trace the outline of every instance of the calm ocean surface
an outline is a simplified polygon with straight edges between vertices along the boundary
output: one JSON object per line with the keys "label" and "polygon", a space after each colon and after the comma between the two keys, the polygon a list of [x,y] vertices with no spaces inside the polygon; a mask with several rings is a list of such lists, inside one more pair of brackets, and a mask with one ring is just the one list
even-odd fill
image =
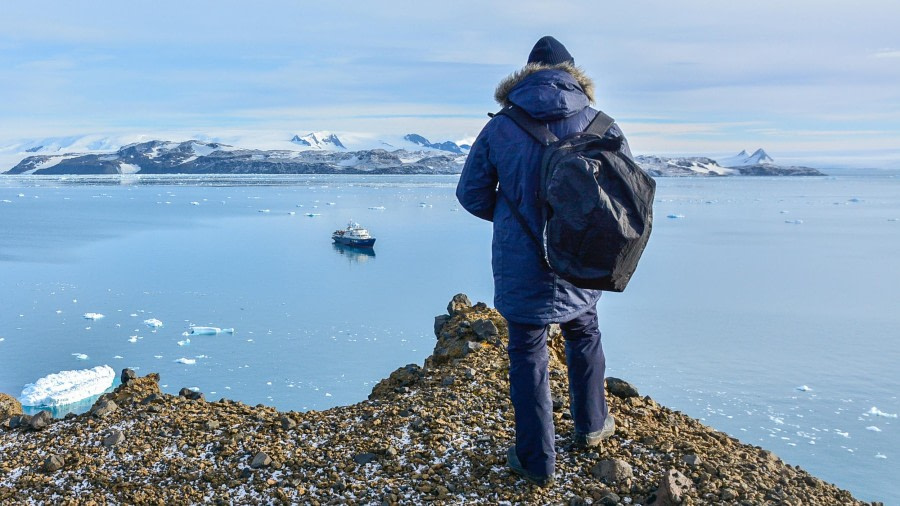
{"label": "calm ocean surface", "polygon": [[[364,400],[374,384],[399,366],[424,360],[433,348],[432,320],[458,291],[491,304],[490,226],[460,210],[454,196],[456,177],[357,176],[48,178],[0,176],[0,391],[17,396],[24,385],[53,372],[104,365],[160,373],[167,392],[196,386],[211,399],[224,397],[291,410],[321,409]],[[605,294],[599,305],[609,375],[623,377],[660,402],[694,416],[749,443],[760,445],[865,499],[900,504],[900,370],[900,177],[658,179],[655,230],[636,276],[625,294]],[[379,239],[372,255],[332,246],[329,234],[353,218]],[[192,324],[236,329],[234,335],[183,336]],[[152,317],[165,324],[155,331],[142,323]],[[82,318],[88,311],[106,315],[97,321]]]}

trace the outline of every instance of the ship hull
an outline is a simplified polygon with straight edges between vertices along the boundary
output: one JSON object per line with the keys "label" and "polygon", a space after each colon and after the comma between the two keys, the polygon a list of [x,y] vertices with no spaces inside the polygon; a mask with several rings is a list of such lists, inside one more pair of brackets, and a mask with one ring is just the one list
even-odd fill
{"label": "ship hull", "polygon": [[333,236],[334,242],[340,244],[357,247],[369,248],[373,247],[376,240],[375,238],[363,239],[356,239],[344,237],[337,236]]}

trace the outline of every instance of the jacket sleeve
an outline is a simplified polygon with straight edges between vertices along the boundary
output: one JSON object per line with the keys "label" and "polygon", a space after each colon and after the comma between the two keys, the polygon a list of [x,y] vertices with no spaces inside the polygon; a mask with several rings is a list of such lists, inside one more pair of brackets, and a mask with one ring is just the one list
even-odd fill
{"label": "jacket sleeve", "polygon": [[494,209],[496,204],[498,179],[496,168],[489,159],[490,150],[487,140],[487,133],[488,127],[486,126],[472,145],[460,177],[456,192],[457,199],[468,212],[479,218],[489,221],[493,221]]}

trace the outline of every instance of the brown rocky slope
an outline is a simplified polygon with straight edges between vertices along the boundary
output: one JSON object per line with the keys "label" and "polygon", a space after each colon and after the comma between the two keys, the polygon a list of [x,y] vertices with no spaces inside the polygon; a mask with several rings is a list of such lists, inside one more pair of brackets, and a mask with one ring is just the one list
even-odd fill
{"label": "brown rocky slope", "polygon": [[99,399],[89,413],[60,420],[19,415],[0,421],[0,504],[168,504],[197,503],[242,504],[273,503],[327,504],[514,503],[541,504],[633,504],[811,505],[862,504],[848,493],[784,462],[764,449],[744,444],[693,419],[639,395],[626,383],[608,379],[609,403],[618,423],[616,434],[596,450],[565,452],[573,428],[567,413],[566,374],[560,335],[551,339],[551,379],[559,450],[556,483],[548,488],[534,488],[505,469],[505,452],[513,440],[513,415],[508,396],[505,320],[495,311],[458,295],[435,321],[436,347],[423,367],[408,364],[377,385],[367,401],[323,411],[288,412],[226,400],[207,402],[202,395],[183,389],[179,397],[159,392],[157,374],[138,378],[129,370],[123,371],[123,384]]}

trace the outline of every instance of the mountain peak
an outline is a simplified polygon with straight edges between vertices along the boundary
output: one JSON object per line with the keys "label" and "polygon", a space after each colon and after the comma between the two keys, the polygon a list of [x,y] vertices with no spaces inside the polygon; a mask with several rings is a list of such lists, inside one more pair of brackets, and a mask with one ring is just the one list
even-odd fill
{"label": "mountain peak", "polygon": [[312,132],[304,136],[294,135],[290,142],[292,142],[299,145],[319,149],[346,149],[345,145],[340,140],[336,135],[328,132]]}
{"label": "mountain peak", "polygon": [[404,136],[403,139],[414,144],[422,146],[427,148],[436,149],[441,151],[445,151],[457,154],[463,154],[463,148],[452,141],[447,141],[436,143],[431,142],[426,138],[418,134],[411,133]]}
{"label": "mountain peak", "polygon": [[758,148],[752,155],[748,154],[746,150],[742,150],[741,152],[734,156],[719,160],[720,164],[725,167],[738,167],[765,164],[774,164],[774,159],[766,153],[764,149]]}

